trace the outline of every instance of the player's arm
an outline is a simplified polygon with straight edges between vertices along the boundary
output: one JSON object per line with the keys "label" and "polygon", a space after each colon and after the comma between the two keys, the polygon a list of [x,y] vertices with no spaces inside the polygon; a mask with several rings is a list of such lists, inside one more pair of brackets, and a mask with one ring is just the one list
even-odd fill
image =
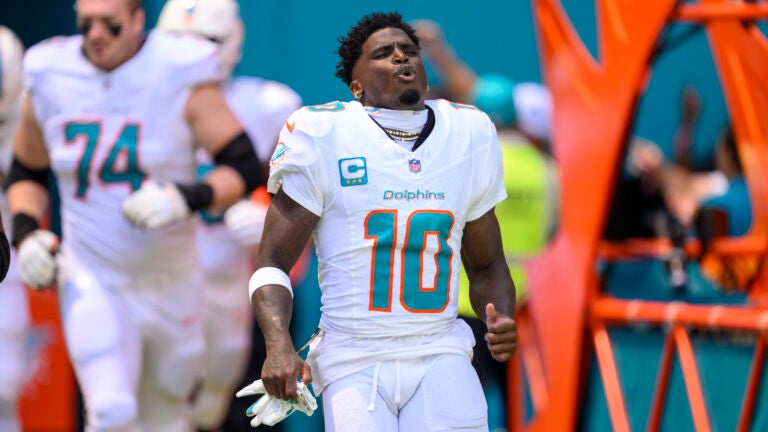
{"label": "player's arm", "polygon": [[457,102],[466,103],[472,103],[472,91],[478,79],[474,71],[458,56],[445,38],[443,30],[436,22],[429,20],[418,20],[411,23],[416,31],[424,56],[429,59],[448,91]]}
{"label": "player's arm", "polygon": [[40,222],[47,211],[49,197],[47,187],[50,163],[42,132],[37,121],[30,97],[25,97],[22,112],[21,120],[14,139],[14,158],[6,183],[9,206],[13,219],[13,232],[12,245],[18,249],[17,266],[21,281],[36,290],[51,286],[55,281],[58,271],[58,264],[55,257],[59,241],[55,234],[40,227]]}
{"label": "player's arm", "polygon": [[10,212],[14,219],[12,232],[13,236],[13,245],[17,246],[21,239],[37,229],[48,208],[49,194],[47,188],[47,184],[50,167],[50,163],[42,132],[35,116],[30,96],[25,96],[22,109],[21,119],[15,134],[13,148],[13,163],[8,177],[5,183],[8,199]]}
{"label": "player's arm", "polygon": [[[267,354],[261,376],[268,393],[281,399],[288,400],[296,398],[296,378],[300,375],[305,383],[311,382],[311,374],[308,367],[295,352],[289,332],[293,299],[287,274],[299,258],[320,218],[298,204],[280,189],[273,198],[266,217],[264,231],[257,255],[256,263],[257,271],[251,279],[251,301],[257,322],[264,336]],[[273,274],[281,272],[284,277],[282,284],[261,285],[271,277],[266,269]],[[267,279],[262,279],[261,273]]]}
{"label": "player's arm", "polygon": [[462,242],[462,259],[469,281],[470,293],[470,301],[474,310],[481,319],[485,320],[488,330],[486,341],[494,358],[500,361],[507,361],[515,351],[517,339],[516,326],[514,319],[515,305],[515,289],[503,251],[500,230],[494,211],[490,210],[479,218],[466,224]]}
{"label": "player's arm", "polygon": [[205,84],[193,88],[185,106],[185,117],[192,130],[195,141],[212,155],[216,166],[202,182],[191,184],[176,184],[148,181],[124,201],[121,211],[132,225],[145,229],[153,229],[188,217],[191,212],[204,209],[222,210],[236,202],[246,194],[265,182],[252,142],[227,104],[217,84]]}
{"label": "player's arm", "polygon": [[259,162],[252,143],[237,118],[229,107],[219,86],[215,82],[194,87],[186,103],[185,114],[192,129],[196,141],[212,155],[217,166],[203,181],[211,187],[213,196],[207,208],[220,209],[226,208],[260,185],[265,183],[266,175]]}

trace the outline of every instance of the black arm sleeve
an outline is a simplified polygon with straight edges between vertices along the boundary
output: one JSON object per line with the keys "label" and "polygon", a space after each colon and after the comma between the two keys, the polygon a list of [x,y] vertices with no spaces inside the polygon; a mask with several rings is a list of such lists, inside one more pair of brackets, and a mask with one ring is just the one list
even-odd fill
{"label": "black arm sleeve", "polygon": [[240,174],[244,181],[246,188],[246,193],[249,193],[258,187],[265,184],[267,179],[255,152],[253,143],[246,133],[243,132],[231,141],[214,156],[214,160],[217,165],[226,165],[231,167]]}
{"label": "black arm sleeve", "polygon": [[[241,177],[245,183],[246,195],[259,186],[266,183],[266,178],[263,177],[262,170],[252,142],[246,133],[242,133],[233,139],[214,156],[214,160],[217,165],[227,165],[234,169]],[[195,211],[208,208],[213,200],[213,190],[209,184],[201,183],[186,185],[177,183],[176,186],[184,198],[191,211]]]}
{"label": "black arm sleeve", "polygon": [[48,186],[48,177],[50,172],[50,168],[40,169],[33,169],[24,165],[15,158],[14,157],[8,176],[5,180],[3,187],[6,191],[13,183],[24,180],[30,180],[36,182],[46,189]]}

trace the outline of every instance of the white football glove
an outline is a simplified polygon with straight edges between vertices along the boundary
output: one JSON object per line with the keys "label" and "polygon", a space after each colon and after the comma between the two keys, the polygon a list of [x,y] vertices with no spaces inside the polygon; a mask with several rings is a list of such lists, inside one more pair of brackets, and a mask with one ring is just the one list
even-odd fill
{"label": "white football glove", "polygon": [[152,229],[167,225],[175,221],[183,220],[190,216],[191,212],[182,194],[174,184],[165,182],[150,181],[144,182],[140,188],[127,197],[122,206],[122,212],[125,218],[134,226],[145,229]]}
{"label": "white football glove", "polygon": [[246,415],[253,418],[250,423],[252,427],[256,427],[262,424],[273,426],[290,415],[297,411],[303,412],[310,417],[317,408],[317,402],[314,396],[306,385],[299,381],[297,385],[298,396],[296,400],[288,401],[281,400],[266,393],[262,380],[259,379],[237,392],[235,396],[240,397],[261,394],[265,394],[246,410]]}
{"label": "white football glove", "polygon": [[228,208],[224,214],[224,222],[228,229],[240,244],[248,247],[256,245],[260,242],[263,231],[265,218],[268,206],[260,203],[248,200],[242,200]]}
{"label": "white football glove", "polygon": [[50,286],[55,282],[58,271],[58,264],[55,256],[58,250],[59,243],[59,239],[55,234],[47,230],[39,229],[34,231],[23,239],[19,245],[16,258],[18,261],[17,267],[21,281],[30,287],[36,289],[42,289]]}

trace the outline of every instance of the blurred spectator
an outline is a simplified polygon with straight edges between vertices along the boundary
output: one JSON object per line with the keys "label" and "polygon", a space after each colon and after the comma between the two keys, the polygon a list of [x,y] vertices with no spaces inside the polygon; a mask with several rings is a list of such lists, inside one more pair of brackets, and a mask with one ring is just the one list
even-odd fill
{"label": "blurred spectator", "polygon": [[[670,252],[662,258],[668,283],[672,294],[676,296],[687,294],[688,278],[684,248],[687,227],[671,209],[661,190],[660,179],[652,172],[654,167],[661,163],[663,154],[656,144],[639,137],[631,137],[628,147],[628,156],[625,166],[626,172],[617,179],[605,233],[607,239],[613,241],[621,241],[631,238],[669,238],[673,246]],[[673,158],[671,164],[685,171],[692,170],[694,166],[692,152],[695,122],[701,110],[701,98],[693,86],[685,86],[680,99],[681,119],[673,138]],[[687,203],[680,202],[681,207]]]}
{"label": "blurred spectator", "polygon": [[703,208],[720,208],[728,213],[728,235],[741,235],[747,232],[751,223],[751,209],[747,190],[736,146],[736,141],[732,129],[727,126],[718,138],[713,154],[714,170],[709,172],[695,172],[665,159],[660,149],[655,144],[648,142],[640,143],[630,150],[630,164],[631,170],[641,175],[650,175],[658,184],[663,197],[669,209],[685,227],[691,227],[698,212]]}
{"label": "blurred spectator", "polygon": [[[547,87],[537,83],[515,83],[512,79],[500,74],[478,75],[456,55],[438,24],[428,20],[419,20],[412,23],[419,37],[424,57],[434,69],[440,81],[431,87],[432,97],[443,97],[462,103],[474,105],[486,113],[496,125],[502,149],[507,199],[497,205],[495,210],[500,225],[504,250],[517,290],[519,306],[523,304],[528,292],[525,273],[522,263],[524,259],[542,250],[555,233],[559,218],[559,178],[556,167],[549,153],[552,99]],[[507,413],[506,366],[494,361],[484,344],[475,344],[474,362],[481,378],[489,408],[489,424],[491,432],[505,430],[508,422]],[[482,337],[485,325],[477,317],[470,306],[467,291],[468,281],[462,270],[460,285],[459,314],[467,321],[477,337]]]}
{"label": "blurred spectator", "polygon": [[684,88],[681,100],[681,121],[675,133],[673,142],[674,146],[674,161],[677,165],[690,170],[694,169],[694,162],[692,156],[692,149],[694,141],[694,136],[695,124],[701,110],[701,97],[694,87],[690,85]]}
{"label": "blurred spectator", "polygon": [[630,167],[640,175],[649,176],[658,184],[660,194],[670,212],[683,228],[683,236],[695,233],[701,243],[701,251],[696,259],[702,275],[721,290],[728,292],[746,289],[759,271],[759,259],[748,254],[734,254],[725,257],[710,253],[709,246],[714,238],[747,234],[752,221],[752,210],[733,131],[729,125],[718,137],[713,156],[714,171],[705,172],[693,172],[664,158],[659,148],[650,142],[635,146],[630,153]]}

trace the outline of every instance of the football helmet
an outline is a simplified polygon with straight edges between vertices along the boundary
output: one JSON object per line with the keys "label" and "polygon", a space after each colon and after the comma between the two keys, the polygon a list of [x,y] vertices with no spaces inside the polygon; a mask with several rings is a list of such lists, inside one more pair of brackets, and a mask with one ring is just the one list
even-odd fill
{"label": "football helmet", "polygon": [[199,35],[215,42],[219,45],[220,60],[227,73],[231,73],[240,61],[242,54],[242,47],[244,39],[244,26],[239,13],[239,5],[236,0],[168,0],[161,12],[158,21],[157,28],[176,33],[190,33]]}

